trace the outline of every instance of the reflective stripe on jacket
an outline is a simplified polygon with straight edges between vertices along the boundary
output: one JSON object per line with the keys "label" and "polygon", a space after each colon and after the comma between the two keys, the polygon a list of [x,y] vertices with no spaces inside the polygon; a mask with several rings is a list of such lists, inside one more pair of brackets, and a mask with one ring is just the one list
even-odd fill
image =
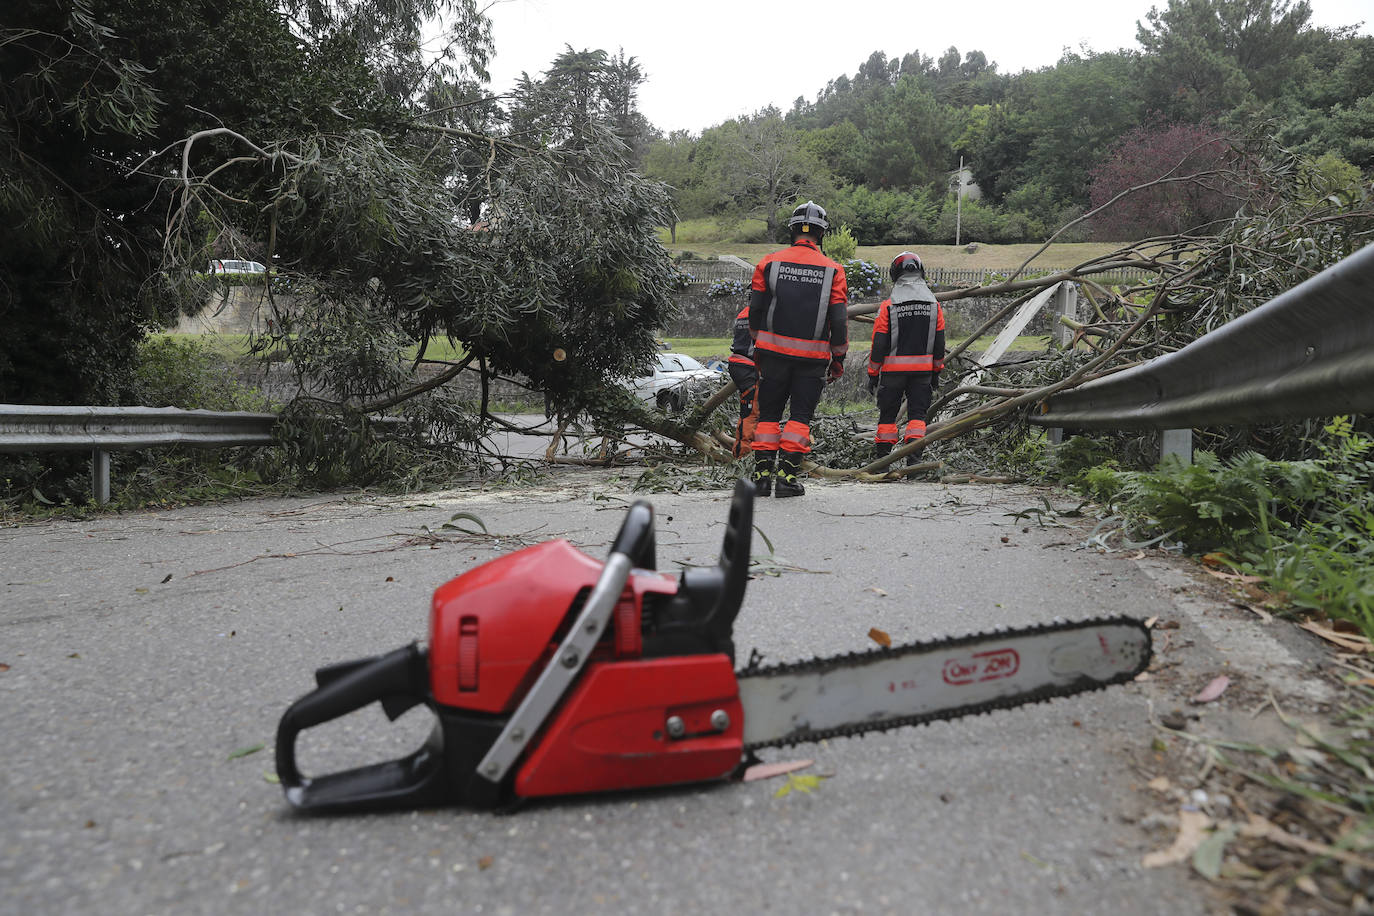
{"label": "reflective stripe on jacket", "polygon": [[867,373],[873,377],[882,372],[937,372],[942,369],[945,350],[945,324],[943,310],[925,282],[914,276],[903,276],[895,285],[891,297],[881,303],[874,325]]}
{"label": "reflective stripe on jacket", "polygon": [[790,247],[770,254],[760,260],[753,273],[748,317],[756,348],[792,358],[843,361],[848,349],[847,282],[843,268],[820,252],[815,243],[802,238]]}

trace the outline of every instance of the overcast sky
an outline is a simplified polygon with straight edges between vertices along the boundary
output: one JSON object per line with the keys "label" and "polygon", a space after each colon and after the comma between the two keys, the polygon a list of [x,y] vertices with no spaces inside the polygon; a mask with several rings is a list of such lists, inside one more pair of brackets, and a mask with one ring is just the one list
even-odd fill
{"label": "overcast sky", "polygon": [[[812,102],[828,81],[842,74],[852,75],[873,51],[882,51],[891,59],[915,51],[937,59],[951,45],[964,53],[980,49],[1002,74],[1054,65],[1064,48],[1103,51],[1137,47],[1136,26],[1154,4],[1164,8],[1168,0],[961,0],[938,5],[907,0],[699,0],[670,4],[653,0],[497,0],[489,10],[497,53],[491,68],[493,91],[507,92],[523,70],[538,79],[566,45],[635,57],[648,77],[640,93],[640,111],[660,130],[684,129],[695,132],[773,104],[786,112],[799,95]],[[1369,35],[1374,19],[1374,0],[1310,0],[1315,25],[1331,27],[1365,22],[1359,32]]]}

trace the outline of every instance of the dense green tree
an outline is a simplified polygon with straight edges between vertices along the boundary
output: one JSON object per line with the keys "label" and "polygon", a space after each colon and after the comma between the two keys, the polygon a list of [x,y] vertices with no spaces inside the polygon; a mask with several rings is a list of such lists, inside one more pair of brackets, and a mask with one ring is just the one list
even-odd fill
{"label": "dense green tree", "polygon": [[[478,0],[280,0],[279,5],[288,15],[294,28],[311,44],[334,37],[346,37],[362,52],[362,62],[385,92],[396,99],[412,100],[433,81],[448,83],[488,80],[487,65],[493,52],[491,26]],[[423,45],[425,27],[433,22],[442,25],[436,46]]]}
{"label": "dense green tree", "polygon": [[830,177],[819,159],[803,147],[797,129],[786,123],[777,109],[766,109],[751,116],[735,119],[706,132],[702,140],[707,146],[707,167],[722,196],[717,212],[736,218],[755,218],[765,221],[768,239],[781,240],[779,215],[800,200],[823,195],[831,185]]}
{"label": "dense green tree", "polygon": [[1196,121],[1236,108],[1251,96],[1261,101],[1272,99],[1286,87],[1295,72],[1299,55],[1310,45],[1315,33],[1308,26],[1312,11],[1307,0],[1169,0],[1164,10],[1152,6],[1144,23],[1138,23],[1137,38],[1145,53],[1144,81],[1151,107],[1171,118]]}
{"label": "dense green tree", "polygon": [[875,188],[911,189],[923,185],[943,182],[944,175],[956,165],[950,161],[952,135],[955,125],[948,109],[939,103],[920,77],[904,74],[894,87],[870,104],[865,111],[867,130],[862,133],[863,183]]}
{"label": "dense green tree", "polygon": [[865,181],[865,143],[859,130],[852,121],[845,120],[824,128],[803,131],[799,133],[800,141],[808,151],[817,157],[838,180],[848,183],[861,184]]}
{"label": "dense green tree", "polygon": [[1251,113],[1251,120],[1266,120],[1274,124],[1277,138],[1288,147],[1311,156],[1334,153],[1366,170],[1374,170],[1374,37],[1349,35],[1350,29],[1321,32],[1314,47],[1299,60],[1300,67],[1291,91],[1275,99],[1258,114]]}
{"label": "dense green tree", "polygon": [[1083,55],[1067,52],[1055,67],[1020,74],[1012,80],[1005,98],[988,113],[984,123],[974,123],[961,139],[978,183],[993,202],[1002,203],[1008,195],[1033,182],[1062,204],[1086,204],[1089,171],[1106,156],[1119,135],[1140,123],[1143,102],[1136,87],[1137,61],[1134,55],[1123,52]]}
{"label": "dense green tree", "polygon": [[[148,327],[175,310],[179,300],[164,283],[165,227],[172,183],[182,164],[140,168],[150,157],[196,131],[249,124],[260,137],[278,137],[297,130],[329,130],[358,119],[382,122],[395,114],[365,67],[351,38],[339,34],[314,45],[303,45],[267,0],[248,0],[225,7],[201,0],[150,5],[132,0],[18,0],[9,6],[0,33],[0,325],[0,400],[40,403],[116,403],[128,392],[132,350]],[[196,168],[223,149],[214,138],[198,147],[189,163]],[[183,255],[203,266],[205,231]],[[240,188],[228,186],[221,202],[230,207]],[[245,254],[261,254],[246,241]]]}
{"label": "dense green tree", "polygon": [[676,226],[680,219],[707,216],[711,211],[711,193],[696,137],[686,131],[674,131],[667,136],[652,141],[646,153],[643,166],[645,176],[663,183],[669,190],[673,207],[669,227],[672,240],[676,243]]}
{"label": "dense green tree", "polygon": [[617,55],[607,60],[604,82],[604,106],[607,118],[614,132],[630,150],[632,163],[641,167],[650,144],[657,137],[657,132],[638,107],[639,88],[649,80],[636,57],[626,57],[622,48]]}

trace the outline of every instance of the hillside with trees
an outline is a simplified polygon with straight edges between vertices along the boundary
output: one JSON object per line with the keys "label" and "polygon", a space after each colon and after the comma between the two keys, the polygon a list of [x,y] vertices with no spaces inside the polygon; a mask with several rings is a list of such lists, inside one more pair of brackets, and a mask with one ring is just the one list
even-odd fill
{"label": "hillside with trees", "polygon": [[[1374,39],[1350,27],[1330,29],[1311,26],[1311,8],[1304,0],[1170,0],[1139,19],[1137,50],[1067,52],[1054,66],[1007,75],[980,51],[916,49],[897,58],[876,51],[851,74],[836,75],[811,99],[797,98],[789,110],[768,109],[690,134],[679,132],[650,142],[642,164],[646,173],[671,185],[679,219],[716,218],[728,226],[749,219],[740,241],[776,240],[776,204],[802,196],[823,199],[836,221],[847,224],[864,245],[954,243],[956,202],[950,187],[961,161],[971,171],[982,198],[961,201],[962,238],[994,243],[1036,241],[1137,183],[1161,176],[1185,161],[1190,174],[1227,155],[1224,140],[1272,139],[1350,184],[1374,172]],[[1062,240],[1121,240],[1177,231],[1231,215],[1242,190],[1215,186],[1157,189],[1153,197],[1079,226]]]}

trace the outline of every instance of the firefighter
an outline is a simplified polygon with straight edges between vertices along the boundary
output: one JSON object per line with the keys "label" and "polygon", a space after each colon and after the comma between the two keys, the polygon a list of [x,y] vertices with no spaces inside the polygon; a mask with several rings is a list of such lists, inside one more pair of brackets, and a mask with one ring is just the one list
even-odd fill
{"label": "firefighter", "polygon": [[[925,282],[923,264],[913,252],[902,252],[891,262],[890,275],[894,283],[891,296],[881,303],[874,323],[868,367],[868,391],[877,396],[879,419],[874,445],[875,458],[889,454],[898,441],[897,418],[904,398],[907,406],[907,421],[901,436],[903,444],[925,437],[926,418],[934,389],[938,387],[945,351],[945,323],[943,311]],[[915,465],[917,458],[912,454],[906,463]]]}
{"label": "firefighter", "polygon": [[[792,245],[761,258],[752,277],[748,321],[755,342],[754,359],[759,377],[757,396],[759,415],[752,448],[755,460],[754,478],[758,495],[779,498],[803,495],[804,489],[799,480],[802,462],[811,449],[809,425],[825,384],[841,377],[847,348],[847,283],[844,269],[821,252],[821,243],[828,226],[825,210],[810,200],[796,208],[788,221]],[[785,409],[789,414],[786,424],[782,422]]]}
{"label": "firefighter", "polygon": [[758,375],[753,357],[754,343],[749,326],[749,308],[747,304],[735,318],[733,326],[733,337],[728,366],[729,374],[738,391],[740,411],[735,433],[734,457],[739,458],[751,451],[758,419],[757,387]]}

